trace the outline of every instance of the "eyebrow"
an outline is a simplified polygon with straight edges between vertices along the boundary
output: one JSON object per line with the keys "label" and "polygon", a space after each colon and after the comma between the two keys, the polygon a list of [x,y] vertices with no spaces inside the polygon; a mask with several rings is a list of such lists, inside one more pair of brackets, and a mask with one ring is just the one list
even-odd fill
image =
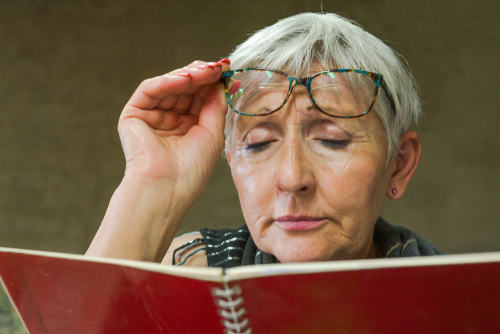
{"label": "eyebrow", "polygon": [[276,130],[276,124],[272,122],[268,121],[263,121],[255,125],[250,124],[246,123],[247,124],[241,123],[238,119],[237,124],[237,128],[240,130],[248,130],[248,131],[256,129],[265,129]]}
{"label": "eyebrow", "polygon": [[[237,121],[236,126],[240,132],[246,136],[251,131],[258,129],[265,129],[273,131],[279,131],[279,126],[276,121],[276,116],[272,119],[268,120],[262,120],[256,124],[254,123],[243,123],[239,117]],[[324,124],[330,124],[337,127],[341,128],[333,119],[327,118],[316,118],[312,116],[304,119],[310,126],[316,126]],[[306,109],[315,109],[314,107],[308,108]],[[272,114],[271,117],[276,114]],[[244,117],[246,116],[239,116]]]}
{"label": "eyebrow", "polygon": [[[312,111],[316,111],[317,116],[322,116],[319,118],[314,116],[310,114],[306,116],[316,119],[319,119],[335,123],[333,118],[330,117],[321,112],[317,107],[311,104],[311,105],[306,106],[305,111],[309,112]],[[257,118],[262,119],[262,117],[258,117],[242,115],[237,115],[236,124],[237,127],[240,127],[240,124],[242,124],[242,120],[248,119],[248,118],[252,120]],[[280,113],[285,111],[282,109],[275,113],[264,116],[264,117],[268,117],[272,119],[279,117]],[[268,121],[264,121],[260,124],[267,123],[271,124],[272,123]]]}

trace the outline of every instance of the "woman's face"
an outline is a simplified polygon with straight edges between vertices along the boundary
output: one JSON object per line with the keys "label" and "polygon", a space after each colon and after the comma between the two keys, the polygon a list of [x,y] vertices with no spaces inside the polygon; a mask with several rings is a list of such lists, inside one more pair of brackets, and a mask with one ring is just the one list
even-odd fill
{"label": "woman's face", "polygon": [[[260,250],[275,255],[280,262],[305,262],[323,260],[355,259],[368,257],[373,252],[372,237],[374,224],[380,214],[387,189],[392,163],[386,166],[387,146],[381,121],[374,111],[363,117],[354,119],[340,119],[326,116],[314,108],[304,86],[296,86],[289,100],[281,110],[268,116],[258,117],[235,115],[229,154],[229,161],[245,219],[256,244]],[[343,101],[347,105],[357,103],[353,101]]]}

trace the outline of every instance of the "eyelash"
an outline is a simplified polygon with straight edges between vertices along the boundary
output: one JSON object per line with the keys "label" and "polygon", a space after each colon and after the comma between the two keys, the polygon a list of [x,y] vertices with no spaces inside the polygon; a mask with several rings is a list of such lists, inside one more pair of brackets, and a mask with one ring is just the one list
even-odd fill
{"label": "eyelash", "polygon": [[331,149],[339,149],[348,145],[349,140],[319,140],[320,144]]}
{"label": "eyelash", "polygon": [[272,141],[263,141],[265,142],[255,143],[257,144],[248,145],[246,148],[246,150],[253,152],[251,153],[256,153],[261,152],[268,148],[270,146],[271,142]]}
{"label": "eyelash", "polygon": [[[349,140],[319,140],[320,144],[324,146],[331,149],[339,149],[348,145]],[[269,147],[272,142],[270,141],[265,141],[259,143],[253,144],[246,147],[247,150],[252,152],[253,153],[258,153],[263,151]]]}

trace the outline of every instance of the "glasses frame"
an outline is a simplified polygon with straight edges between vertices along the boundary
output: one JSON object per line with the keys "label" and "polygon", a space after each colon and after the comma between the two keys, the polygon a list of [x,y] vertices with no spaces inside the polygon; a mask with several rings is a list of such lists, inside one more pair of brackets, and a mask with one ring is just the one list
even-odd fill
{"label": "glasses frame", "polygon": [[[319,111],[328,116],[338,118],[356,118],[364,116],[370,112],[376,101],[380,86],[383,89],[389,100],[393,113],[396,114],[395,104],[391,94],[384,81],[382,74],[355,69],[332,69],[319,72],[308,77],[300,78],[293,77],[282,71],[268,68],[243,68],[227,71],[222,73],[221,79],[224,84],[226,97],[228,104],[235,113],[247,116],[266,116],[274,113],[282,109],[290,97],[295,86],[302,85],[306,87],[308,94],[314,105]],[[326,112],[319,107],[313,97],[311,86],[312,80],[318,76],[330,73],[345,73],[347,72],[358,73],[370,77],[373,81],[375,85],[374,97],[368,109],[362,114],[351,116],[344,116],[332,115]],[[229,78],[233,76],[234,74],[249,71],[268,71],[280,74],[288,78],[289,82],[289,88],[282,104],[278,108],[263,114],[250,114],[239,111],[234,108],[231,103],[228,90],[228,86]]]}

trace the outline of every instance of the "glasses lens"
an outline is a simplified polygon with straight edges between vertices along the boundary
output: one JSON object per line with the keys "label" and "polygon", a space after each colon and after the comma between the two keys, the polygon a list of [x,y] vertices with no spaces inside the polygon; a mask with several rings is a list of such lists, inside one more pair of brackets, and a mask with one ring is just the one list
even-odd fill
{"label": "glasses lens", "polygon": [[275,72],[262,70],[247,70],[249,71],[235,73],[228,80],[227,89],[231,106],[237,112],[249,115],[261,115],[268,114],[281,106],[287,94],[289,87],[289,81],[287,77],[281,74]]}
{"label": "glasses lens", "polygon": [[368,76],[360,73],[348,72],[332,72],[322,74],[314,78],[311,83],[311,89],[314,100],[319,107],[325,112],[330,115],[344,117],[351,117],[364,114],[369,108],[375,94],[376,87],[374,81]]}

